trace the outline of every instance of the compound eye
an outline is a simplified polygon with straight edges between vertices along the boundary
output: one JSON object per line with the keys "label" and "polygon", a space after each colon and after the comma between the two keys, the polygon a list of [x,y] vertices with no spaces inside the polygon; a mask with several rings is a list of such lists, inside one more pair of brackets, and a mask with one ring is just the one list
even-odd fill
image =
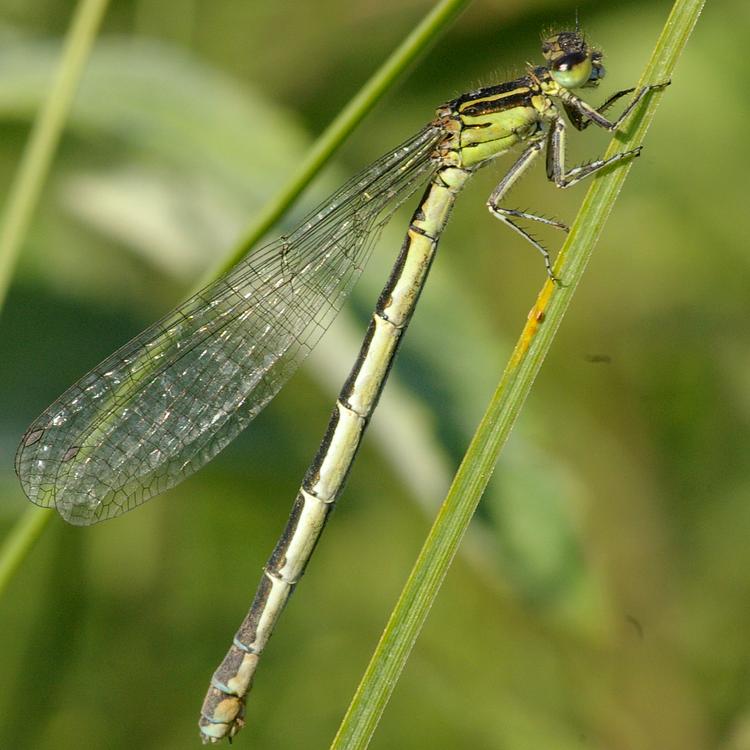
{"label": "compound eye", "polygon": [[556,82],[565,88],[571,89],[583,86],[589,81],[592,73],[592,64],[591,57],[583,51],[569,53],[555,60],[550,67],[550,73]]}

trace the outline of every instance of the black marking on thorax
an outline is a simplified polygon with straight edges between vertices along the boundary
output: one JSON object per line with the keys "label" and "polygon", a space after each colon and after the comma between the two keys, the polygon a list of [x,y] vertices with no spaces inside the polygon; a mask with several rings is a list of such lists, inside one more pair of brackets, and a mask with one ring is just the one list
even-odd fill
{"label": "black marking on thorax", "polygon": [[526,75],[517,79],[493,86],[480,89],[463,95],[454,100],[451,105],[457,114],[473,117],[505,111],[521,106],[533,106],[531,100],[533,96],[540,93],[538,85],[534,78]]}

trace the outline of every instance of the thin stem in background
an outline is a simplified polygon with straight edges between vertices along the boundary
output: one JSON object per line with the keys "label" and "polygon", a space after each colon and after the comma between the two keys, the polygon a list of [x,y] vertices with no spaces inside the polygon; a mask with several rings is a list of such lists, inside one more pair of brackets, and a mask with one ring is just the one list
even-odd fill
{"label": "thin stem in background", "polygon": [[[108,4],[108,0],[81,0],[77,6],[67,33],[56,76],[49,95],[35,120],[17,172],[9,190],[0,233],[0,309],[1,313],[20,250],[26,236],[62,132],[73,99]],[[53,515],[49,512],[30,507],[22,515],[4,541],[0,551],[0,595]]]}
{"label": "thin stem in background", "polygon": [[293,202],[309,184],[358,124],[406,70],[436,39],[468,4],[471,0],[441,0],[423,19],[374,73],[318,138],[296,171],[279,191],[263,208],[248,228],[234,250],[222,262],[218,268],[213,269],[199,286],[201,288],[231,268],[272,228]]}
{"label": "thin stem in background", "polygon": [[51,164],[72,102],[109,0],[81,0],[77,7],[67,34],[56,77],[49,95],[35,120],[16,175],[10,188],[0,231],[0,310],[3,305],[18,256]]}

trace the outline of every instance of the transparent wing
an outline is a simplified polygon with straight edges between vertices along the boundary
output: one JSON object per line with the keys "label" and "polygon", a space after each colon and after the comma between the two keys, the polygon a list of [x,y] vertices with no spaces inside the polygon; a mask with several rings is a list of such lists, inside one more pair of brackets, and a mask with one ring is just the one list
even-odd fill
{"label": "transparent wing", "polygon": [[16,456],[16,469],[27,497],[41,506],[54,507],[71,523],[85,525],[119,515],[173,486],[205,464],[236,437],[281,388],[332,321],[360,273],[378,233],[397,206],[409,196],[435,168],[432,156],[440,132],[429,126],[349,181],[289,235],[266,245],[129,342],[73,385],[27,429]]}

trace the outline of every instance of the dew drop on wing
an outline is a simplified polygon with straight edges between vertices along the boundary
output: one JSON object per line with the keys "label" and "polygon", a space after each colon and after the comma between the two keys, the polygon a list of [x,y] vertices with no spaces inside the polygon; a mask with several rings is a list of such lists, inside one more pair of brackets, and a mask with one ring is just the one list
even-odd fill
{"label": "dew drop on wing", "polygon": [[161,450],[155,448],[149,453],[148,458],[149,466],[153,469],[157,468],[163,460],[163,456]]}

